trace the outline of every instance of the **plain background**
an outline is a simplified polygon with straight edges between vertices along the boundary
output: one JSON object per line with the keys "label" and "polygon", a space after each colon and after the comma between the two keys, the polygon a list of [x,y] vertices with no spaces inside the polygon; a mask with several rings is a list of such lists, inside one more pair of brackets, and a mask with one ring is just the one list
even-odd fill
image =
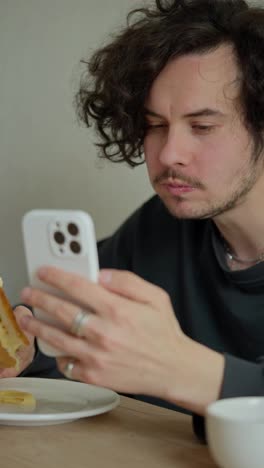
{"label": "plain background", "polygon": [[131,168],[125,164],[113,164],[99,160],[95,146],[96,136],[92,130],[85,128],[78,123],[73,105],[74,92],[78,87],[82,69],[80,59],[89,57],[93,50],[107,42],[109,35],[125,25],[127,11],[139,5],[135,0],[0,0],[0,142],[1,176],[0,190],[1,210],[0,274],[3,278],[6,290],[13,304],[18,301],[21,288],[27,284],[27,278],[21,231],[21,218],[26,211],[35,208],[54,208],[83,209],[93,215],[98,239],[111,234],[131,212],[152,194],[145,167]]}
{"label": "plain background", "polygon": [[27,284],[27,279],[21,232],[21,218],[26,211],[35,208],[62,208],[87,210],[93,216],[98,239],[111,234],[127,216],[153,193],[147,177],[145,166],[133,169],[124,164],[112,164],[98,159],[95,145],[96,137],[92,131],[78,125],[73,105],[73,97],[78,85],[82,70],[79,60],[89,57],[93,50],[106,42],[110,34],[118,31],[125,24],[126,12],[144,2],[137,0],[0,0],[0,156],[1,160],[0,207],[0,274],[4,280],[6,290],[12,303],[18,302],[21,288]]}

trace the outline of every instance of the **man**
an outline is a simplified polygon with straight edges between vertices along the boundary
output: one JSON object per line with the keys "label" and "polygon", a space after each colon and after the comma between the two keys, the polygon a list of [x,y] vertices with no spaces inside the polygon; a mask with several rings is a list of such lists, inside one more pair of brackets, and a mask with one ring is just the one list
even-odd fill
{"label": "man", "polygon": [[[38,273],[42,280],[62,290],[71,291],[72,300],[81,302],[85,311],[93,310],[94,314],[85,315],[74,305],[37,291],[25,290],[21,296],[28,305],[40,307],[61,321],[68,331],[62,332],[29,318],[21,321],[25,330],[56,346],[68,357],[58,358],[59,370],[69,377],[135,395],[139,398],[170,407],[180,406],[197,415],[203,416],[209,403],[219,398],[264,394],[264,377],[262,359],[264,352],[264,213],[262,209],[264,190],[264,10],[248,6],[244,0],[218,0],[168,1],[156,0],[156,6],[138,11],[133,22],[109,45],[95,53],[89,65],[89,80],[83,84],[78,97],[79,109],[88,126],[93,118],[102,140],[99,145],[104,156],[114,161],[125,161],[133,166],[141,163],[144,154],[151,183],[157,194],[128,219],[114,235],[99,245],[100,264],[103,269],[97,285],[57,270],[45,268]],[[198,431],[201,418],[194,419]]]}

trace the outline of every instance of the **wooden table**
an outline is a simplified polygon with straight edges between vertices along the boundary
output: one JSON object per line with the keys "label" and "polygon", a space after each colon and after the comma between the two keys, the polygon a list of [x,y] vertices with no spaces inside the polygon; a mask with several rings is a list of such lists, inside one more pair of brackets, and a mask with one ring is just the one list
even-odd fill
{"label": "wooden table", "polygon": [[169,410],[134,400],[130,398],[121,397],[121,403],[119,407],[108,413],[95,417],[83,419],[70,423],[52,426],[32,427],[0,426],[0,453],[1,467],[6,468],[124,468],[140,467],[145,468],[215,468],[216,464],[212,460],[207,447],[198,442],[192,432],[191,417]]}

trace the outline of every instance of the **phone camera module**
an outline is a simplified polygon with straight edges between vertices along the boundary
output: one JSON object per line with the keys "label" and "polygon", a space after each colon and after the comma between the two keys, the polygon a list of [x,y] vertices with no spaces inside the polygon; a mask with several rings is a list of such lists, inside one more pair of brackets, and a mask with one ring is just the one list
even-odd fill
{"label": "phone camera module", "polygon": [[79,234],[79,230],[78,226],[74,223],[69,223],[68,226],[68,232],[73,236],[77,236]]}
{"label": "phone camera module", "polygon": [[75,254],[79,254],[81,251],[81,244],[80,246],[79,242],[73,241],[70,244],[70,248],[73,253]]}
{"label": "phone camera module", "polygon": [[64,234],[60,231],[56,231],[54,234],[54,239],[57,244],[61,245],[65,243],[65,238]]}

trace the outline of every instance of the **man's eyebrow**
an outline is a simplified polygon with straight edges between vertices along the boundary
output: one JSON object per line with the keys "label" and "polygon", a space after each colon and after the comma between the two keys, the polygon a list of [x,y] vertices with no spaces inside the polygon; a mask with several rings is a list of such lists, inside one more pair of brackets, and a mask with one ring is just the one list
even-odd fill
{"label": "man's eyebrow", "polygon": [[[201,109],[183,115],[184,118],[207,117],[205,116],[210,117],[210,116],[214,117],[224,117],[225,115],[224,113],[216,109],[204,108],[205,109]],[[147,108],[144,108],[144,114],[159,118],[164,120],[163,116]]]}
{"label": "man's eyebrow", "polygon": [[144,115],[149,115],[155,117],[157,117],[161,119],[163,119],[165,118],[161,115],[145,107],[144,106],[143,112],[144,110]]}
{"label": "man's eyebrow", "polygon": [[183,117],[187,118],[200,117],[213,116],[220,117],[224,117],[225,115],[224,113],[216,109],[204,108],[205,109],[200,109],[196,111],[185,114],[184,115]]}

